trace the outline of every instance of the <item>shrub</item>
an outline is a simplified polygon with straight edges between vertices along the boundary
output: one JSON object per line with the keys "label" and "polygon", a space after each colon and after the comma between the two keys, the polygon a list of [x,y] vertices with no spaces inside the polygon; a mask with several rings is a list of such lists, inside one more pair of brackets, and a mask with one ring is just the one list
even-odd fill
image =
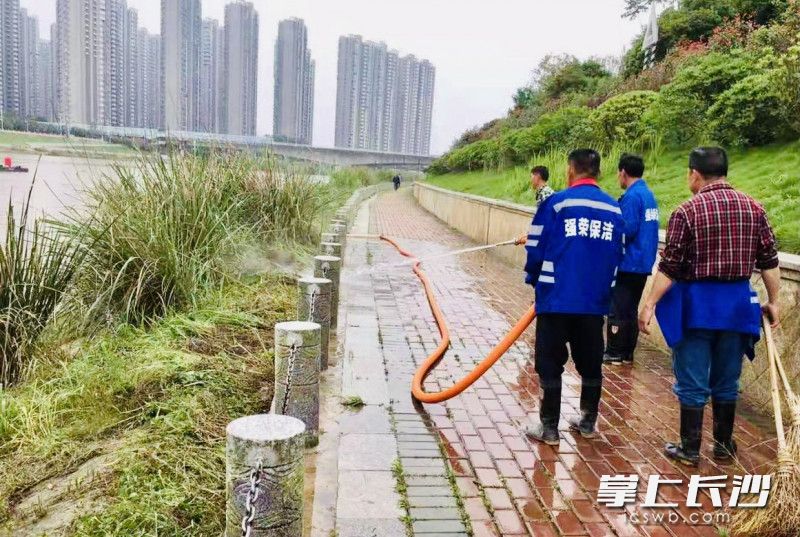
{"label": "shrub", "polygon": [[721,94],[707,112],[710,134],[717,141],[723,144],[744,146],[761,145],[769,143],[784,136],[788,130],[787,121],[784,117],[779,94],[776,89],[778,80],[777,71],[773,70],[752,75],[743,79]]}
{"label": "shrub", "polygon": [[499,156],[499,145],[496,140],[481,140],[465,146],[458,148],[446,156],[446,164],[449,169],[454,170],[470,170],[484,168],[496,162]]}
{"label": "shrub", "polygon": [[657,100],[645,118],[645,124],[663,135],[667,143],[675,145],[684,145],[699,141],[706,132],[705,113],[719,95],[736,83],[749,75],[753,71],[754,63],[748,55],[739,51],[735,51],[727,54],[716,52],[694,58],[681,68],[670,83],[663,87]]}
{"label": "shrub", "polygon": [[507,139],[513,150],[515,161],[520,162],[526,162],[535,154],[545,152],[552,148],[563,148],[573,145],[578,137],[577,134],[588,120],[590,112],[586,107],[566,107],[550,113],[543,114],[535,125],[508,135]]}
{"label": "shrub", "polygon": [[657,94],[651,91],[632,91],[611,98],[593,111],[590,120],[602,137],[599,141],[606,148],[618,143],[628,144],[641,143],[644,132],[642,117],[656,100]]}
{"label": "shrub", "polygon": [[[789,122],[788,126],[796,133],[800,133],[800,42],[791,47],[786,54],[780,57],[779,64],[779,69],[777,73],[777,81],[775,89],[780,97],[781,102],[784,112],[783,117]],[[800,41],[800,34],[798,34],[798,41]]]}

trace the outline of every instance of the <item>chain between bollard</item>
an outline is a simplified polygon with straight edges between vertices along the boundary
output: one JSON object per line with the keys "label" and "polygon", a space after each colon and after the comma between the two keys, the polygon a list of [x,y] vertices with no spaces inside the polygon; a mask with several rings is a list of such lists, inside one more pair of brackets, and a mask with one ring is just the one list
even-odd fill
{"label": "chain between bollard", "polygon": [[308,317],[308,321],[312,323],[313,319],[316,305],[316,300],[317,294],[316,289],[313,289],[310,295],[309,313]]}
{"label": "chain between bollard", "polygon": [[286,387],[281,414],[286,415],[290,397],[290,393],[292,376],[292,372],[294,368],[294,363],[297,351],[297,345],[292,342],[287,360],[287,372]]}
{"label": "chain between bollard", "polygon": [[262,462],[259,458],[255,467],[251,468],[250,477],[250,486],[246,500],[244,516],[242,520],[242,537],[250,537],[252,529],[252,524],[255,517],[255,502],[259,495],[259,488],[262,470]]}

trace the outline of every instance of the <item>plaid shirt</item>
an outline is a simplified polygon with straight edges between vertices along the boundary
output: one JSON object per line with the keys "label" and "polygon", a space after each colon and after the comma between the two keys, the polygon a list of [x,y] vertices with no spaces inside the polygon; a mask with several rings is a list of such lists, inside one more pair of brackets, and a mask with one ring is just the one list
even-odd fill
{"label": "plaid shirt", "polygon": [[737,191],[728,182],[722,181],[705,186],[694,197],[677,208],[670,218],[667,234],[667,244],[659,265],[659,270],[674,280],[702,280],[707,279],[728,281],[750,278],[755,267],[761,270],[776,268],[779,263],[774,236],[763,207],[750,197]]}

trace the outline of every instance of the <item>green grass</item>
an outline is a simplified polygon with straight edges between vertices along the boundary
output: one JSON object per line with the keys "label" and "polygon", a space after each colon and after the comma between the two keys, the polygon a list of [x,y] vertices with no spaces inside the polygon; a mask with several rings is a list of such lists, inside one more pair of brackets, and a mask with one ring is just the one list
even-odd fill
{"label": "green grass", "polygon": [[[732,150],[729,154],[731,165],[729,179],[733,185],[751,195],[764,205],[778,238],[780,250],[800,254],[800,141],[741,150]],[[533,197],[529,184],[529,166],[498,170],[478,171],[430,177],[428,181],[434,185],[457,191],[533,206]],[[658,155],[647,155],[646,179],[653,189],[661,208],[662,226],[666,226],[670,213],[682,202],[690,197],[686,181],[688,150],[667,150]],[[556,189],[564,188],[565,155],[561,152],[544,155],[530,163],[549,165],[551,172],[551,182]],[[615,168],[618,152],[604,159],[601,185],[614,197],[622,194],[617,182]]]}
{"label": "green grass", "polygon": [[366,404],[361,397],[356,395],[357,396],[350,396],[345,398],[341,403],[344,407],[354,410],[359,410],[365,406]]}
{"label": "green grass", "polygon": [[[112,454],[112,463],[89,482],[73,484],[69,494],[77,498],[101,492],[102,513],[82,513],[73,523],[69,534],[84,536],[174,535],[222,535],[224,520],[224,428],[234,418],[266,410],[273,378],[271,341],[274,322],[291,317],[296,299],[294,282],[265,276],[254,281],[234,284],[205,297],[193,311],[169,315],[148,330],[123,324],[67,349],[60,349],[47,367],[40,368],[25,384],[0,394],[0,534],[4,517],[12,534],[25,513],[10,514],[10,508],[31,487],[47,478],[66,474],[98,454]],[[45,515],[50,506],[42,506],[36,516]]]}
{"label": "green grass", "polygon": [[[0,130],[0,145],[7,146],[12,146],[30,144],[35,144],[40,145],[47,144],[66,145],[77,138],[67,138],[62,136],[19,131]],[[84,139],[87,145],[111,145],[99,140]]]}
{"label": "green grass", "polygon": [[111,157],[136,156],[136,151],[124,145],[111,143],[98,139],[84,138],[73,136],[69,137],[20,131],[0,130],[0,148],[11,151],[46,153],[51,154],[76,154],[81,155],[86,154]]}

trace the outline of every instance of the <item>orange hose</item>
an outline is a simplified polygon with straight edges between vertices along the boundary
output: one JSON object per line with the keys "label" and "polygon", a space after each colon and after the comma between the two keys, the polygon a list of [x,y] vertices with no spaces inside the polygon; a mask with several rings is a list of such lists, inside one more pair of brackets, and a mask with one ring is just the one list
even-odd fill
{"label": "orange hose", "polygon": [[423,285],[425,293],[440,333],[441,340],[437,348],[423,363],[415,373],[412,382],[412,396],[418,401],[425,403],[439,403],[459,395],[481,377],[495,362],[501,358],[510,347],[521,335],[537,316],[533,305],[505,336],[475,368],[452,386],[440,392],[430,393],[424,391],[423,385],[426,378],[432,370],[444,356],[450,344],[450,336],[444,317],[433,293],[431,284],[427,277],[420,267],[420,263],[415,256],[401,247],[391,239],[381,235],[380,239],[394,246],[401,255],[417,261],[413,264],[413,270]]}

